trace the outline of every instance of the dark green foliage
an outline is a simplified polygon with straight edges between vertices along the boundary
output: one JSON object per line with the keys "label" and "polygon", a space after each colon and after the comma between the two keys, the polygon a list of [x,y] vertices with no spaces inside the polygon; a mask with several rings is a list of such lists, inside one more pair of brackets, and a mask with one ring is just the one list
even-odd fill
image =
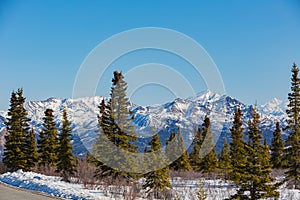
{"label": "dark green foliage", "polygon": [[[169,179],[170,178],[168,174],[169,172],[169,168],[166,163],[166,166],[162,168],[158,169],[156,169],[144,175],[146,179],[146,180],[143,186],[144,189],[147,189],[147,192],[153,191],[155,197],[157,198],[161,192],[162,192],[168,189],[172,188]],[[154,133],[152,140],[148,144],[152,147],[146,152],[148,153],[152,153],[148,161],[149,162],[153,165],[157,166],[161,166],[162,165],[160,164],[165,162],[165,160],[162,149],[161,148],[162,145],[158,134]]]}
{"label": "dark green foliage", "polygon": [[111,93],[111,116],[112,114],[114,120],[117,125],[117,133],[114,140],[115,144],[120,147],[127,151],[132,152],[136,152],[137,148],[138,147],[131,143],[135,141],[136,141],[137,137],[134,131],[134,128],[132,124],[132,120],[130,116],[132,114],[131,113],[128,108],[130,105],[129,99],[126,97],[127,83],[123,80],[123,76],[121,72],[119,74],[116,70],[114,73],[114,78],[112,79],[113,85]]}
{"label": "dark green foliage", "polygon": [[218,163],[213,137],[211,130],[211,125],[210,120],[208,116],[205,116],[204,122],[202,125],[202,130],[204,142],[202,144],[200,151],[200,156],[204,156],[201,162],[200,167],[200,171],[204,173],[209,173],[209,174],[215,171],[216,171]]}
{"label": "dark green foliage", "polygon": [[288,116],[288,120],[287,121],[288,125],[286,128],[290,134],[286,142],[287,146],[288,146],[286,155],[288,171],[286,173],[286,179],[295,186],[295,188],[300,189],[300,126],[299,122],[300,118],[299,119],[300,109],[300,80],[298,76],[299,70],[294,62],[292,69],[291,88],[292,92],[288,94],[288,99],[289,101],[288,108],[286,112]]}
{"label": "dark green foliage", "polygon": [[58,153],[57,168],[56,172],[61,172],[65,180],[68,180],[68,176],[74,174],[75,170],[75,159],[72,153],[73,147],[72,149],[71,140],[72,132],[71,123],[68,119],[67,112],[65,108],[63,111],[63,115],[62,126],[59,134],[58,141],[58,147],[57,149]]}
{"label": "dark green foliage", "polygon": [[15,171],[19,169],[22,169],[26,171],[30,169],[31,164],[27,162],[27,143],[29,135],[29,127],[28,122],[31,120],[27,118],[27,112],[24,107],[25,99],[23,96],[23,90],[18,88],[18,91],[12,93],[10,101],[10,107],[8,111],[8,116],[6,124],[8,133],[5,137],[6,142],[5,146],[3,162],[5,164],[9,171]]}
{"label": "dark green foliage", "polygon": [[136,178],[136,173],[130,173],[136,171],[138,166],[135,161],[135,154],[137,151],[137,147],[133,143],[137,139],[132,122],[131,113],[128,108],[130,105],[128,98],[126,96],[127,83],[123,79],[122,73],[115,71],[112,81],[111,98],[109,102],[105,105],[104,99],[101,103],[100,107],[100,115],[98,116],[99,130],[100,134],[96,142],[93,147],[94,156],[97,160],[97,167],[96,176],[101,178],[102,177],[112,176],[114,179],[123,177],[128,178]]}
{"label": "dark green foliage", "polygon": [[179,152],[181,152],[181,156],[175,161],[174,165],[175,165],[173,169],[179,171],[186,171],[191,170],[191,166],[190,165],[186,148],[184,141],[184,140],[181,133],[180,128],[178,128],[178,131],[176,139],[178,144]]}
{"label": "dark green foliage", "polygon": [[173,163],[180,157],[181,153],[179,152],[178,151],[178,145],[176,137],[176,132],[172,132],[169,137],[170,138],[166,140],[166,146],[165,150],[168,163],[170,168],[173,168]]}
{"label": "dark green foliage", "polygon": [[235,112],[232,128],[231,129],[230,128],[232,141],[230,145],[230,152],[231,164],[232,170],[229,170],[229,179],[233,181],[238,183],[244,168],[245,168],[246,157],[245,148],[246,143],[243,139],[243,134],[244,128],[243,130],[242,113],[240,109],[241,108],[237,108]]}
{"label": "dark green foliage", "polygon": [[177,134],[174,132],[171,134],[169,139],[166,144],[166,151],[167,157],[170,161],[174,161],[169,164],[170,168],[176,171],[186,171],[191,169],[186,149],[183,138],[181,134],[180,128],[178,128],[178,132]]}
{"label": "dark green foliage", "polygon": [[274,169],[280,169],[284,168],[285,164],[284,151],[284,141],[282,140],[280,126],[279,122],[277,122],[276,125],[276,130],[274,131],[272,140],[271,145],[271,163]]}
{"label": "dark green foliage", "polygon": [[294,185],[295,189],[300,189],[300,135],[298,134],[294,134],[289,136],[287,143],[287,144],[291,146],[287,149],[288,166],[288,170],[286,173],[287,176],[286,177],[289,182]]}
{"label": "dark green foliage", "polygon": [[229,148],[228,144],[226,139],[225,139],[223,148],[222,149],[219,160],[219,167],[221,170],[224,176],[225,180],[229,179],[228,178],[228,173],[231,168],[231,164]]}
{"label": "dark green foliage", "polygon": [[239,176],[239,178],[234,180],[234,181],[238,188],[237,194],[233,195],[230,199],[244,199],[255,200],[269,198],[273,197],[278,198],[280,193],[277,190],[280,184],[274,184],[275,178],[270,176],[271,170],[271,166],[270,159],[269,150],[268,146],[261,143],[262,139],[261,132],[258,127],[259,123],[259,115],[256,111],[256,108],[252,108],[251,115],[252,119],[248,123],[248,133],[249,139],[248,143],[245,147],[246,151],[245,153],[246,161],[244,165],[242,165]]}
{"label": "dark green foliage", "polygon": [[202,132],[201,128],[198,128],[194,127],[194,138],[192,143],[192,147],[193,147],[189,155],[189,158],[190,164],[193,170],[200,171],[200,167],[201,161],[202,160],[200,156],[200,151],[203,139],[202,136]]}
{"label": "dark green foliage", "polygon": [[[96,141],[96,142],[93,146],[93,151],[94,163],[96,164],[97,168],[95,176],[101,178],[109,176],[111,176],[115,179],[121,174],[118,170],[108,166],[107,165],[112,158],[112,151],[109,147],[109,142],[113,143],[114,139],[114,131],[117,127],[111,114],[111,109],[110,102],[106,105],[103,98],[100,106],[99,107],[100,111],[100,115],[98,115],[98,122],[99,130],[100,134]],[[108,156],[103,156],[106,155]]]}
{"label": "dark green foliage", "polygon": [[26,156],[27,164],[29,167],[30,168],[34,167],[35,165],[38,161],[38,157],[37,146],[35,136],[34,129],[32,128],[28,137],[27,136],[26,145]]}
{"label": "dark green foliage", "polygon": [[56,124],[54,121],[53,110],[51,109],[46,109],[45,114],[42,131],[40,133],[40,138],[38,142],[39,164],[43,166],[50,165],[55,166],[57,162],[57,147],[58,143],[57,138],[57,132]]}

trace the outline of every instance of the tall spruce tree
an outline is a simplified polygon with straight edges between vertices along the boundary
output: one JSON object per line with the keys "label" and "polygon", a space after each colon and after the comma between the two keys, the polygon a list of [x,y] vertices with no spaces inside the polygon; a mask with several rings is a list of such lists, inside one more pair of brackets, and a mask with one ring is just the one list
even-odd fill
{"label": "tall spruce tree", "polygon": [[203,128],[202,129],[203,137],[205,142],[203,142],[200,152],[200,154],[204,156],[201,162],[200,167],[201,172],[210,174],[216,170],[218,166],[218,160],[216,155],[215,144],[214,146],[213,136],[211,130],[211,125],[210,120],[208,116],[205,116],[204,122],[202,125]]}
{"label": "tall spruce tree", "polygon": [[288,117],[287,121],[288,125],[286,128],[290,133],[290,134],[286,141],[287,146],[288,146],[286,155],[288,171],[286,173],[286,179],[296,187],[294,188],[300,189],[300,117],[300,80],[298,76],[299,70],[295,63],[294,63],[292,67],[291,89],[291,93],[288,94],[288,99],[289,101],[288,108],[286,111]]}
{"label": "tall spruce tree", "polygon": [[165,151],[166,155],[169,165],[170,169],[173,169],[175,165],[175,161],[179,158],[180,154],[179,150],[176,136],[176,132],[174,131],[172,132],[171,132],[169,137],[170,138],[166,139],[166,146]]}
{"label": "tall spruce tree", "polygon": [[284,150],[284,142],[281,136],[281,131],[279,122],[277,122],[275,131],[273,132],[273,136],[271,144],[271,158],[270,160],[273,168],[276,169],[280,169],[284,168],[286,164],[285,165]]}
{"label": "tall spruce tree", "polygon": [[132,152],[136,152],[137,150],[137,146],[132,143],[137,140],[137,137],[134,131],[134,128],[132,124],[131,112],[129,109],[130,104],[129,100],[126,96],[127,84],[124,80],[124,78],[121,71],[120,73],[116,71],[114,73],[114,77],[112,80],[113,84],[111,94],[111,113],[118,127],[118,133],[116,137],[120,138],[115,140],[116,144],[127,151]]}
{"label": "tall spruce tree", "polygon": [[28,165],[27,160],[27,148],[26,142],[28,138],[29,132],[29,127],[28,122],[31,120],[27,116],[27,112],[24,107],[25,99],[23,96],[23,90],[18,88],[17,92],[12,92],[10,103],[10,107],[8,111],[8,116],[6,124],[8,133],[5,137],[6,143],[5,145],[3,163],[5,164],[9,171],[15,171],[19,169],[28,170],[30,169],[30,165]]}
{"label": "tall spruce tree", "polygon": [[229,179],[237,183],[238,183],[244,170],[246,161],[246,157],[245,146],[246,144],[243,138],[243,130],[244,132],[242,117],[242,113],[240,107],[236,108],[234,117],[233,124],[230,130],[231,134],[232,141],[230,144],[230,150],[231,166],[231,170],[229,170]]}
{"label": "tall spruce tree", "polygon": [[44,113],[45,115],[43,119],[43,127],[41,132],[40,133],[40,138],[38,141],[39,165],[45,166],[50,165],[55,166],[57,162],[57,147],[58,143],[57,138],[58,130],[57,132],[56,124],[54,120],[53,110],[51,109],[47,109]]}
{"label": "tall spruce tree", "polygon": [[194,136],[195,134],[191,147],[192,145],[192,150],[190,151],[189,158],[190,164],[193,170],[198,171],[200,171],[200,165],[202,160],[200,156],[200,151],[203,140],[202,137],[202,132],[201,128],[197,128],[195,125],[194,130]]}
{"label": "tall spruce tree", "polygon": [[23,132],[22,137],[24,138],[22,139],[25,144],[24,145],[23,150],[25,153],[25,158],[26,162],[25,169],[23,169],[27,171],[30,170],[34,165],[32,160],[31,160],[33,155],[31,155],[31,149],[28,148],[30,148],[28,145],[28,141],[30,138],[30,128],[28,122],[29,124],[30,120],[27,116],[27,112],[24,106],[26,98],[24,97],[23,96],[23,91],[22,89],[18,89],[16,93],[17,93],[18,99],[18,104],[19,108],[18,109],[18,113],[20,118],[20,122]]}
{"label": "tall spruce tree", "polygon": [[[179,126],[178,129],[178,133],[173,132],[173,134],[171,134],[169,139],[166,144],[167,145],[166,150],[167,157],[170,159],[174,158],[178,158],[169,165],[170,167],[171,168],[176,171],[187,171],[191,169],[191,168],[188,157],[187,151],[185,145],[184,140],[181,133]],[[172,154],[174,155],[169,155]]]}
{"label": "tall spruce tree", "polygon": [[[154,198],[159,198],[162,192],[166,192],[164,191],[172,188],[171,182],[170,184],[169,178],[170,178],[168,174],[169,172],[169,168],[166,163],[166,166],[160,169],[154,169],[154,170],[150,172],[145,174],[144,176],[146,180],[142,188],[147,189],[147,193],[152,193],[154,196]],[[159,166],[161,165],[157,163],[161,163],[166,161],[165,160],[162,149],[161,148],[162,145],[158,134],[156,133],[155,132],[149,144],[151,148],[147,150],[147,153],[153,153],[149,156],[150,160],[147,162],[149,162],[154,166]]]}
{"label": "tall spruce tree", "polygon": [[35,136],[34,129],[32,128],[28,137],[27,138],[26,143],[27,153],[26,158],[28,167],[31,168],[35,166],[38,161],[38,156],[36,140]]}
{"label": "tall spruce tree", "polygon": [[240,176],[238,180],[234,180],[238,188],[237,194],[233,195],[230,199],[244,199],[255,200],[269,198],[273,197],[278,198],[280,193],[276,190],[279,188],[279,184],[275,183],[274,184],[275,178],[271,177],[270,174],[272,170],[271,169],[269,150],[267,146],[262,144],[262,137],[261,132],[258,126],[259,124],[259,115],[256,110],[256,108],[252,108],[251,113],[252,118],[248,123],[248,132],[249,140],[247,145],[245,146],[246,150],[246,162],[242,169]]}
{"label": "tall spruce tree", "polygon": [[48,164],[48,159],[47,161],[48,155],[46,150],[47,142],[47,136],[44,131],[41,131],[39,135],[39,139],[37,140],[37,144],[38,160],[38,164],[41,165],[46,166],[44,165]]}
{"label": "tall spruce tree", "polygon": [[219,167],[221,170],[226,181],[228,178],[228,173],[231,168],[231,162],[229,148],[228,144],[226,139],[225,138],[224,144],[222,150],[220,154],[219,163]]}
{"label": "tall spruce tree", "polygon": [[56,172],[61,172],[65,181],[68,181],[68,177],[69,175],[73,175],[75,171],[75,159],[72,153],[73,148],[71,144],[72,130],[71,126],[71,122],[68,119],[67,112],[65,108],[63,111],[63,116],[62,125],[58,138],[58,147],[57,149],[58,153],[57,168]]}
{"label": "tall spruce tree", "polygon": [[[97,165],[98,169],[95,176],[109,176],[131,178],[135,178],[138,174],[124,172],[129,169],[134,172],[138,166],[132,153],[137,153],[137,147],[134,143],[137,139],[132,122],[131,112],[129,110],[130,103],[126,95],[127,85],[121,72],[115,71],[112,81],[111,96],[110,100],[106,105],[104,101],[100,105],[99,126],[100,135],[93,148],[95,156],[99,161]],[[110,142],[104,142],[107,138]],[[104,154],[109,156],[100,156]]]}
{"label": "tall spruce tree", "polygon": [[111,176],[113,179],[117,179],[121,177],[126,177],[126,173],[123,173],[117,169],[113,168],[114,167],[109,166],[110,161],[118,159],[118,156],[114,154],[112,148],[109,146],[110,142],[114,145],[115,137],[115,130],[118,128],[114,121],[114,119],[111,113],[111,104],[110,100],[106,105],[104,99],[103,99],[99,107],[100,113],[98,116],[98,125],[100,134],[93,146],[93,150],[94,162],[97,168],[95,172],[95,176],[101,179],[105,177]]}

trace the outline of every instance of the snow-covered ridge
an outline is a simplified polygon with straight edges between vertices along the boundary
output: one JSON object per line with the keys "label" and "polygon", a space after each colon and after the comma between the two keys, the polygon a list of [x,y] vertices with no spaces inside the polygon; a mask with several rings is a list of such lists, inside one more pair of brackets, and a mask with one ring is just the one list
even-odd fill
{"label": "snow-covered ridge", "polygon": [[[132,105],[132,109],[135,116],[134,121],[138,135],[142,138],[147,137],[151,134],[152,127],[155,126],[158,132],[164,137],[168,137],[168,133],[180,126],[186,141],[191,141],[193,134],[194,125],[198,125],[202,124],[205,115],[209,115],[212,123],[212,128],[217,140],[220,136],[221,140],[218,139],[217,148],[221,147],[223,142],[222,138],[228,137],[231,124],[236,107],[240,107],[243,112],[243,121],[246,124],[250,116],[250,110],[251,106],[247,105],[232,97],[225,95],[216,94],[209,91],[198,93],[196,96],[185,99],[176,99],[163,105],[147,106],[142,106]],[[74,138],[73,144],[75,148],[75,153],[86,153],[85,145],[89,149],[97,136],[97,116],[99,112],[99,105],[104,97],[101,96],[73,99],[66,99],[52,98],[42,101],[30,101],[25,104],[28,114],[31,119],[31,125],[35,128],[37,135],[41,128],[45,109],[50,108],[54,110],[55,118],[58,128],[60,125],[60,121],[62,117],[62,110],[66,108],[72,123]],[[278,120],[284,127],[286,116],[285,112],[287,103],[275,99],[259,107],[258,108],[261,115],[261,127],[267,140],[270,141],[275,124]],[[6,111],[0,111],[0,127],[3,131],[5,126],[4,123],[6,116]],[[2,150],[0,143],[0,151]]]}

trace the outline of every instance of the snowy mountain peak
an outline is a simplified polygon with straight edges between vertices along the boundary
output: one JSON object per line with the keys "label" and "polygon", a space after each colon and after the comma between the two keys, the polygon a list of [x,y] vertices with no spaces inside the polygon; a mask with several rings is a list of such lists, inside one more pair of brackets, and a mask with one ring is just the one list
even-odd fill
{"label": "snowy mountain peak", "polygon": [[283,101],[276,98],[273,98],[272,100],[260,106],[260,111],[265,114],[271,114],[277,116],[282,116],[286,117],[287,101]]}
{"label": "snowy mountain peak", "polygon": [[[146,106],[140,106],[132,105],[132,109],[134,116],[134,122],[136,129],[138,135],[143,138],[152,134],[152,127],[156,127],[158,133],[162,135],[166,139],[171,131],[177,130],[177,126],[180,126],[186,141],[191,141],[193,136],[193,130],[194,125],[202,125],[204,116],[207,115],[211,118],[212,127],[212,131],[222,138],[229,136],[231,124],[236,107],[240,107],[243,112],[243,120],[245,125],[250,117],[249,109],[250,107],[232,97],[225,95],[219,95],[208,90],[186,99],[178,99],[162,105]],[[59,128],[61,122],[63,109],[67,109],[73,129],[75,153],[86,153],[86,148],[90,148],[98,133],[96,132],[98,123],[97,118],[99,111],[98,107],[103,98],[107,101],[109,99],[99,95],[94,97],[86,97],[74,99],[68,99],[52,98],[42,101],[31,101],[26,103],[24,107],[28,110],[28,115],[31,120],[31,126],[35,127],[37,135],[42,127],[42,123],[45,109],[49,108],[54,109],[55,120]],[[261,128],[267,138],[271,137],[274,126],[277,121],[281,121],[283,126],[286,118],[285,109],[286,103],[274,98],[273,100],[259,107],[261,115]],[[6,112],[0,112],[0,128],[5,128],[4,122],[6,117]],[[223,140],[219,140],[217,144],[217,148],[222,147]]]}
{"label": "snowy mountain peak", "polygon": [[196,94],[194,97],[190,97],[185,100],[194,101],[213,101],[218,99],[222,96],[216,93],[211,92],[210,90],[207,90]]}
{"label": "snowy mountain peak", "polygon": [[272,100],[262,105],[263,107],[266,106],[273,107],[280,106],[283,102],[283,101],[276,98],[273,98]]}

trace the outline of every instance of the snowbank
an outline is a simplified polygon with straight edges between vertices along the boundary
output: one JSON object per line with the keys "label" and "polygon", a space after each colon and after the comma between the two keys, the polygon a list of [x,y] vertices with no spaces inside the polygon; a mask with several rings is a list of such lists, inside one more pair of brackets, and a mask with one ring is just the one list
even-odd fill
{"label": "snowbank", "polygon": [[0,181],[9,185],[17,187],[41,192],[46,193],[53,196],[66,198],[67,199],[81,200],[104,199],[109,199],[104,197],[101,193],[97,194],[95,191],[91,191],[83,188],[83,186],[79,184],[74,184],[68,183],[61,181],[61,177],[57,177],[47,176],[40,174],[32,172],[24,172],[21,170],[16,171],[18,172],[8,173],[10,172],[0,175]]}
{"label": "snowbank", "polygon": [[[21,169],[16,172],[0,175],[0,181],[9,185],[21,188],[42,192],[53,196],[76,200],[88,200],[117,199],[122,199],[122,193],[119,191],[117,186],[108,186],[108,189],[93,190],[85,189],[82,184],[72,184],[61,181],[61,177],[57,177],[47,176],[32,172],[23,172]],[[219,200],[227,198],[236,192],[234,187],[229,182],[225,182],[222,180],[203,180],[204,189],[207,196],[207,200]],[[172,181],[173,191],[174,195],[176,193],[179,198],[188,200],[196,198],[196,193],[199,188],[199,180],[196,179],[186,180],[179,178],[174,178]],[[280,189],[280,200],[293,200],[300,199],[300,190],[294,190],[286,189],[284,184]],[[145,193],[143,194],[137,199],[146,199]],[[113,190],[114,187],[117,190]],[[142,194],[144,191],[141,191]]]}

